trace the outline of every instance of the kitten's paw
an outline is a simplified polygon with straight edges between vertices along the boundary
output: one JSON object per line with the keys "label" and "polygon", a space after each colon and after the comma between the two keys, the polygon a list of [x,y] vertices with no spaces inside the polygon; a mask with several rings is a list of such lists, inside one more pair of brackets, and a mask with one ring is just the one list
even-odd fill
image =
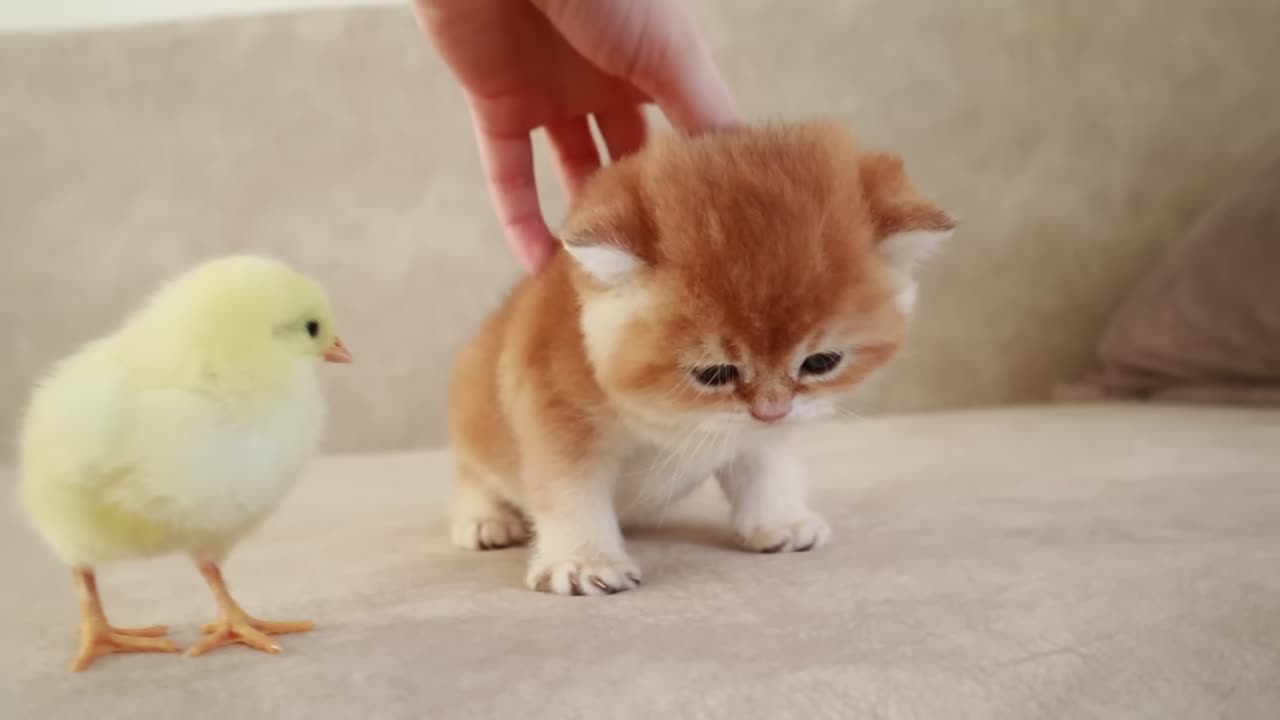
{"label": "kitten's paw", "polygon": [[452,524],[451,533],[453,543],[462,549],[477,550],[497,549],[526,544],[530,537],[530,530],[524,519],[517,514],[501,508],[495,508],[490,514],[483,516],[473,516],[455,517]]}
{"label": "kitten's paw", "polygon": [[527,586],[534,590],[562,595],[586,595],[593,596],[608,595],[634,588],[641,583],[641,572],[629,558],[595,558],[587,560],[555,558],[549,559],[534,557],[526,580]]}
{"label": "kitten's paw", "polygon": [[824,545],[830,538],[831,530],[826,521],[816,514],[810,512],[797,520],[777,525],[738,528],[738,538],[744,547],[752,551],[764,553],[795,552],[804,552]]}

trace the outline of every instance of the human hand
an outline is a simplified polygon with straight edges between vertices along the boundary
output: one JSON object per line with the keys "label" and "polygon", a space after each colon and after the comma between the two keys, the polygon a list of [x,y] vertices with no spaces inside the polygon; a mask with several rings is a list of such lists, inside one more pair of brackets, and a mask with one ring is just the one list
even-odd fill
{"label": "human hand", "polygon": [[647,140],[642,104],[655,102],[678,129],[692,133],[738,122],[732,100],[693,24],[675,0],[414,0],[418,21],[465,89],[491,197],[509,244],[528,271],[537,272],[551,256],[557,244],[541,213],[535,180],[531,132],[544,127],[555,151],[560,179],[571,199],[602,162],[588,124],[593,117],[612,160],[636,151]]}

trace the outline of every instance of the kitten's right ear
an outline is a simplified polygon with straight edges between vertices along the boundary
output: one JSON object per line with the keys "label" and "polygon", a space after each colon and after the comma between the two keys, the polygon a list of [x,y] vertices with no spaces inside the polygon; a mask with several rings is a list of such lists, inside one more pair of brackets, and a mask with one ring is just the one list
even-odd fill
{"label": "kitten's right ear", "polygon": [[597,280],[606,285],[615,285],[624,281],[643,265],[642,261],[629,251],[611,241],[607,234],[591,234],[576,235],[565,234],[562,241],[564,248],[580,267]]}
{"label": "kitten's right ear", "polygon": [[639,235],[647,231],[641,211],[632,192],[623,185],[598,182],[593,186],[588,186],[578,204],[571,212],[561,233],[561,242],[565,250],[584,271],[601,283],[610,286],[621,284],[646,265],[645,260],[636,252]]}

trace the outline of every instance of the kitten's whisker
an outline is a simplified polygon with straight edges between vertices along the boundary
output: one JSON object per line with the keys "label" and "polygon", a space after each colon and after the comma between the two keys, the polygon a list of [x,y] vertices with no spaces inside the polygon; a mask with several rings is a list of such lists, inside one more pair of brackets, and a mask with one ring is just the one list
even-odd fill
{"label": "kitten's whisker", "polygon": [[[689,443],[690,439],[697,435],[702,435],[702,442],[706,438],[705,434],[696,432],[696,427],[690,432],[686,432],[684,438],[680,444],[676,462],[668,476],[667,487],[667,496],[658,513],[658,527],[662,527],[665,522],[666,512],[672,502],[675,492],[677,481],[682,475],[681,470],[686,459],[685,450]],[[702,444],[700,441],[698,447],[693,450],[692,454],[696,455]]]}
{"label": "kitten's whisker", "polygon": [[[658,516],[658,527],[665,523],[666,516],[670,507],[674,502],[677,483],[683,481],[685,476],[684,471],[687,459],[691,456],[698,456],[712,434],[705,427],[706,421],[698,421],[689,427],[684,438],[680,444],[677,452],[676,463],[668,477],[667,486],[667,497],[659,509]],[[698,444],[686,455],[690,439],[697,436]]]}
{"label": "kitten's whisker", "polygon": [[651,485],[656,488],[660,477],[665,473],[674,460],[677,465],[672,470],[672,474],[668,480],[669,485],[675,485],[675,475],[679,472],[680,462],[676,459],[681,457],[684,449],[693,433],[691,432],[694,426],[676,426],[682,431],[679,445],[666,447],[663,453],[654,460],[644,477],[640,478],[641,487],[637,497],[636,504],[643,498],[647,503]]}
{"label": "kitten's whisker", "polygon": [[[731,433],[716,431],[716,443],[712,446],[719,449],[716,456],[721,456],[727,454],[731,446]],[[729,459],[725,461],[722,465],[731,465],[734,456],[730,455]],[[720,440],[723,440],[723,449],[719,448]],[[714,471],[719,469],[718,466]]]}
{"label": "kitten's whisker", "polygon": [[[677,448],[666,446],[662,452],[655,455],[648,468],[638,480],[640,486],[638,492],[623,511],[627,511],[648,500],[650,488],[656,476],[664,470],[678,452]],[[688,432],[683,432],[681,437],[687,441]]]}
{"label": "kitten's whisker", "polygon": [[[679,455],[683,450],[684,446],[689,440],[693,433],[694,426],[690,426],[679,426],[678,430],[681,436],[680,442],[678,446],[667,448],[667,452],[663,454],[662,467],[656,469],[657,473],[665,471],[669,463]],[[651,466],[650,471],[654,472],[655,468]]]}
{"label": "kitten's whisker", "polygon": [[837,413],[847,417],[859,420],[864,420],[868,418],[864,415],[839,405],[834,405],[833,407]]}

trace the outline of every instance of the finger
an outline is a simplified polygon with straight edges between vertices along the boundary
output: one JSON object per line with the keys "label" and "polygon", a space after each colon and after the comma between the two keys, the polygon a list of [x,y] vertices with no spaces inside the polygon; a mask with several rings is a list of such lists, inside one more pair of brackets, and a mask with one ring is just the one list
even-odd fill
{"label": "finger", "polygon": [[[625,13],[610,27],[602,27],[601,15],[609,15],[591,3],[543,0],[535,0],[535,4],[579,53],[606,72],[625,79],[655,101],[676,127],[690,133],[738,124],[739,120],[732,98],[693,22],[678,0],[650,0],[642,3],[620,4],[612,9]],[[609,42],[605,40],[612,36],[622,37],[627,43]]]}
{"label": "finger", "polygon": [[595,114],[596,123],[605,142],[610,161],[616,161],[639,150],[645,143],[647,136],[647,125],[641,106],[630,106]]}
{"label": "finger", "polygon": [[477,124],[476,136],[492,203],[498,215],[507,241],[521,263],[528,272],[538,272],[550,258],[557,244],[543,218],[538,200],[531,142],[528,134],[506,135],[488,132]]}
{"label": "finger", "polygon": [[709,52],[701,42],[696,40],[671,48],[671,54],[657,57],[653,63],[637,65],[635,76],[629,79],[656,102],[674,126],[686,132],[693,133],[735,125],[739,120],[730,92],[712,61]]}
{"label": "finger", "polygon": [[546,127],[548,137],[556,153],[557,163],[560,179],[570,201],[574,199],[587,179],[600,167],[601,161],[599,150],[592,135],[588,118],[584,115],[550,123]]}

